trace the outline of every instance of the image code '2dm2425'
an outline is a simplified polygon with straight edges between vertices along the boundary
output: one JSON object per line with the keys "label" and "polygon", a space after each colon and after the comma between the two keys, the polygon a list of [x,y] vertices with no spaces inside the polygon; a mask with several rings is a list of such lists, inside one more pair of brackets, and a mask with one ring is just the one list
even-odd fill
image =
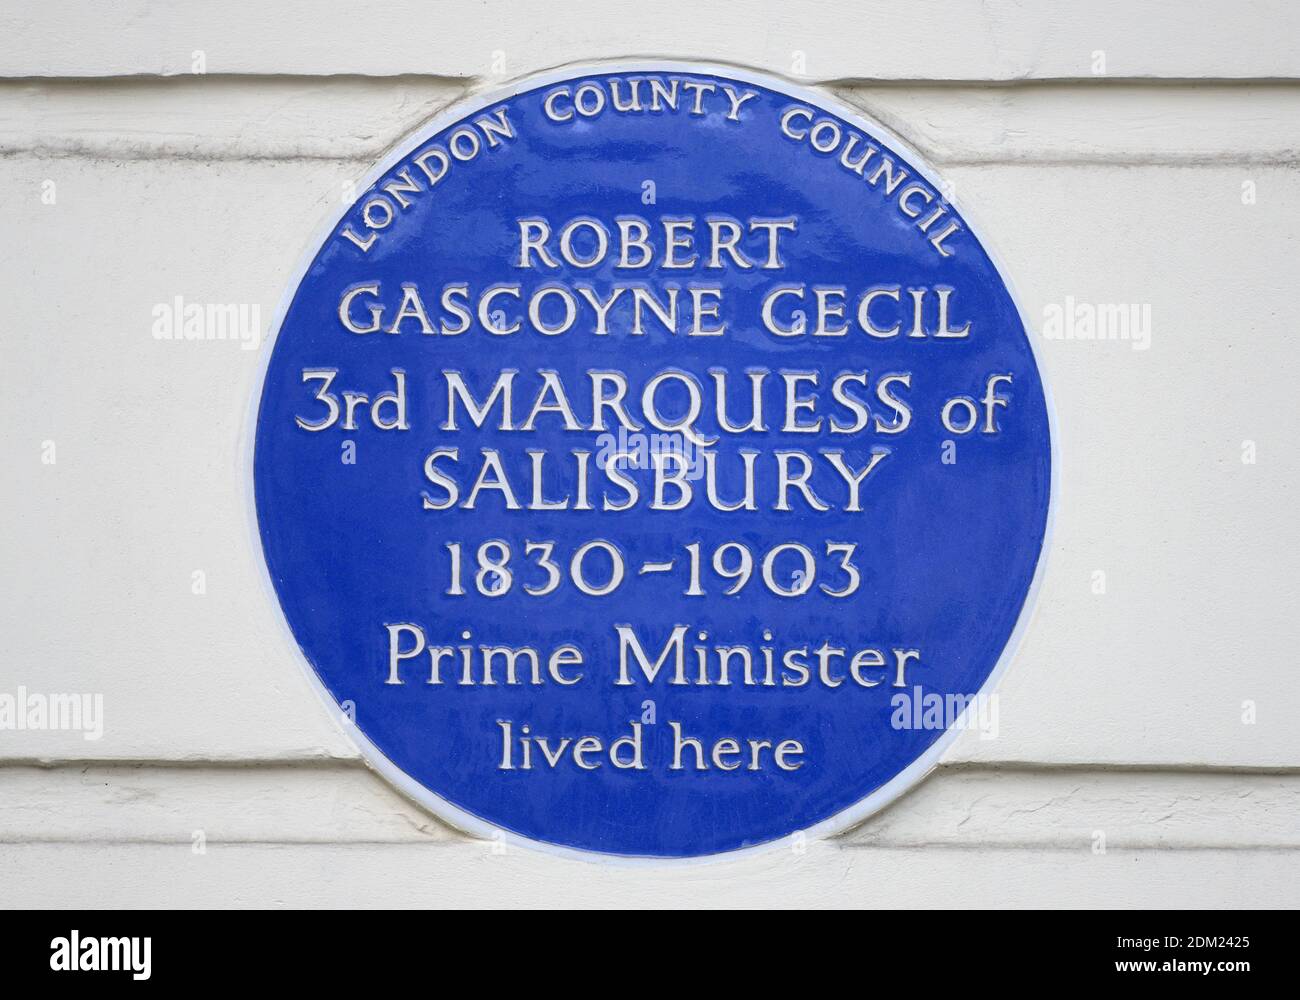
{"label": "image code '2dm2425'", "polygon": [[1047,532],[1052,471],[1048,405],[1020,311],[994,260],[934,174],[891,134],[832,101],[774,78],[713,67],[661,64],[566,70],[466,101],[405,141],[310,251],[279,318],[258,405],[253,465],[256,512],[267,569],[286,619],[319,687],[342,711],[367,760],[406,793],[462,829],[585,854],[672,858],[706,856],[841,830],[889,802],[921,777],[986,696],[1026,611]]}

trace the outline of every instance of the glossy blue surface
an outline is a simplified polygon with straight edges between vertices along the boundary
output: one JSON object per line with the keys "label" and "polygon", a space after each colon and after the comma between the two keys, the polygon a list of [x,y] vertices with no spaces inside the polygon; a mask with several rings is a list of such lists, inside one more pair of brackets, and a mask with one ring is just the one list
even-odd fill
{"label": "glossy blue surface", "polygon": [[[780,131],[781,114],[796,105],[870,140],[913,179],[918,168],[869,125],[820,110],[779,83],[665,72],[661,75],[716,86],[699,116],[680,108],[550,122],[543,106],[557,81],[467,111],[467,123],[504,108],[513,134],[462,163],[397,211],[365,253],[340,233],[365,234],[364,203],[433,142],[445,148],[455,124],[415,143],[345,215],[303,275],[276,338],[259,406],[254,462],[257,516],[269,572],[294,635],[323,685],[338,702],[354,702],[358,731],[392,764],[455,809],[532,840],[615,855],[694,856],[743,848],[814,827],[855,806],[922,757],[944,730],[892,726],[895,694],[912,691],[975,694],[985,685],[1018,621],[1043,547],[1050,488],[1049,428],[1043,389],[1018,311],[994,265],[963,221],[940,254],[883,189]],[[591,421],[590,370],[625,372],[636,402],[647,379],[668,369],[688,373],[707,389],[700,430],[717,435],[710,370],[729,372],[732,420],[749,416],[748,369],[764,368],[768,431],[722,435],[716,449],[723,498],[741,494],[741,448],[755,449],[758,511],[720,512],[699,498],[683,510],[603,511],[598,432],[566,430],[561,415],[544,412],[531,432],[444,426],[448,405],[444,371],[459,371],[481,399],[503,369],[515,369],[516,424],[524,422],[546,369],[560,374],[579,423]],[[644,335],[629,335],[624,318],[597,336],[587,311],[567,333],[492,335],[477,325],[459,336],[425,335],[412,319],[398,333],[351,334],[337,315],[344,290],[377,281],[381,294],[353,300],[358,320],[373,301],[396,313],[403,283],[416,283],[436,328],[444,284],[465,282],[473,298],[494,283],[588,285],[601,293],[630,280],[651,287],[721,285],[726,334],[694,338],[648,321]],[[798,230],[779,239],[785,267],[620,271],[611,259],[593,268],[519,269],[519,218],[545,217],[557,225],[579,216],[603,221],[683,219],[795,217]],[[714,643],[791,646],[920,650],[900,689],[886,670],[879,686],[831,686],[616,684],[618,622],[658,647],[678,623]],[[418,623],[431,644],[488,643],[549,649],[571,642],[587,655],[579,684],[455,685],[456,661],[443,661],[443,685],[428,685],[428,658],[403,662],[401,684],[388,684],[391,623]],[[546,498],[575,493],[574,449],[590,450],[593,510],[507,510],[499,490],[483,492],[475,509],[425,510],[420,497],[446,495],[425,476],[425,458],[437,447],[459,447],[460,463],[442,464],[467,494],[486,448],[499,448],[522,504],[532,496],[529,449],[547,449]],[[818,555],[818,584],[844,582],[824,553],[827,542],[855,543],[862,587],[850,598],[833,598],[816,586],[798,598],[773,595],[756,572],[740,593],[730,596],[707,560],[718,544],[738,541],[760,556],[778,543],[802,542]],[[655,723],[643,726],[645,771],[573,763],[502,771],[502,719],[553,741],[594,734],[608,744],[645,716],[652,700]],[[853,322],[858,294],[879,285],[951,290],[952,326],[972,323],[967,339],[908,338],[910,311],[902,309],[903,336],[870,337]],[[322,416],[303,369],[337,369],[334,391],[390,392],[395,368],[405,372],[409,430],[380,431],[361,407],[356,430],[304,431],[294,420]],[[805,284],[809,315],[814,287],[846,286],[849,332],[842,337],[776,337],[759,323],[762,299],[777,284]],[[706,748],[720,738],[800,741],[801,768],[670,770],[673,720]],[[868,372],[869,385],[853,391],[886,421],[893,416],[875,396],[879,376],[910,372],[911,425],[902,433],[831,434],[826,421],[852,419],[828,389],[841,372]],[[579,594],[568,578],[569,556],[592,538],[611,541],[629,567],[620,588],[605,597]],[[951,434],[938,420],[945,401],[959,393],[980,401],[990,373],[1008,373],[995,434]],[[774,510],[777,450],[800,449],[816,459],[813,487],[833,508]],[[488,598],[475,590],[475,550],[490,538],[511,543],[515,578],[508,594]],[[818,396],[819,433],[784,432],[784,372],[818,372],[799,392]],[[839,449],[856,467],[889,450],[862,486],[862,511],[846,511],[847,487],[826,465],[822,449]],[[546,597],[522,592],[547,578],[524,554],[525,541],[551,540],[565,581]],[[465,596],[448,596],[449,541],[463,543]],[[704,551],[703,596],[687,596],[686,544]],[[731,121],[720,85],[757,92]],[[654,75],[612,73],[575,78],[601,84]],[[752,232],[740,243],[758,260],[767,244]],[[685,393],[668,391],[663,410],[682,412]],[[508,297],[497,301],[509,324],[522,310]],[[793,558],[776,563],[778,582],[792,580]],[[604,581],[608,559],[591,559],[591,578]],[[877,326],[888,326],[891,301],[878,300]],[[627,472],[647,492],[654,476],[644,469]],[[355,443],[355,465],[341,461],[345,441]],[[637,571],[673,559],[671,572]]]}

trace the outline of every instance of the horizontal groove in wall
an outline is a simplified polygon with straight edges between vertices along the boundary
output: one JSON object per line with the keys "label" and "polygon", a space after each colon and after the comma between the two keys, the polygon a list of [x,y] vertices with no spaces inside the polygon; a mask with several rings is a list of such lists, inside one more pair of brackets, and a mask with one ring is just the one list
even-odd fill
{"label": "horizontal groove in wall", "polygon": [[[0,146],[0,160],[66,161],[70,160],[113,163],[167,162],[200,167],[206,163],[300,164],[334,164],[368,170],[382,157],[382,153],[343,156],[264,153],[206,153],[201,156],[154,151],[115,151],[102,147],[36,146],[18,149]],[[1153,167],[1179,169],[1234,167],[1290,168],[1300,162],[1300,150],[1274,154],[1239,154],[1168,156],[1085,154],[1067,158],[1038,158],[1031,156],[1005,158],[950,159],[938,154],[926,154],[927,161],[943,168],[998,168],[1032,166],[1050,169],[1086,166],[1109,167]]]}
{"label": "horizontal groove in wall", "polygon": [[[1047,852],[1052,853],[1087,853],[1087,844],[1068,845],[1048,844],[1034,841],[987,843],[912,842],[895,844],[857,841],[845,836],[827,840],[835,849],[855,852],[916,850],[981,853]],[[157,847],[188,847],[193,843],[188,837],[134,837],[130,839],[65,837],[10,839],[0,835],[0,848],[18,847],[71,846],[84,848]],[[411,841],[347,839],[227,839],[209,839],[206,844],[216,849],[222,846],[278,848],[310,847],[373,848],[400,850],[412,847]],[[1115,852],[1144,852],[1290,854],[1300,850],[1300,845],[1261,846],[1248,844],[1221,845],[1151,843],[1116,845]],[[487,844],[466,835],[459,835],[445,840],[425,842],[419,845],[426,849],[457,849],[469,844]]]}
{"label": "horizontal groove in wall", "polygon": [[1300,61],[1291,42],[1300,24],[1294,5],[1280,1],[1200,0],[1192,11],[1172,0],[1137,5],[1123,0],[1078,0],[1072,3],[1032,4],[1006,0],[931,0],[925,3],[864,3],[859,0],[810,0],[795,5],[768,0],[733,0],[723,3],[551,0],[541,17],[503,0],[390,0],[361,20],[355,4],[317,0],[305,15],[299,7],[254,0],[228,0],[221,4],[75,4],[64,0],[11,0],[0,12],[0,65],[14,75],[83,75],[184,74],[195,66],[231,73],[403,73],[431,69],[444,76],[472,79],[491,73],[523,74],[578,61],[695,59],[773,69],[824,80],[851,78],[999,80],[1081,78],[1101,71],[1128,79],[1300,77]]}
{"label": "horizontal groove in wall", "polygon": [[[285,73],[281,72],[141,73],[102,75],[10,75],[0,69],[0,87],[25,86],[108,88],[113,87],[208,87],[225,83],[266,84],[352,83],[359,85],[390,86],[397,83],[442,85],[472,91],[504,87],[521,77],[466,76],[402,71],[390,73]],[[1181,77],[1090,75],[1020,78],[867,77],[793,77],[778,71],[769,71],[772,76],[805,87],[836,89],[846,88],[943,89],[987,88],[1022,91],[1063,85],[1102,88],[1130,86],[1146,88],[1213,87],[1246,88],[1272,86],[1300,88],[1300,76],[1227,76]],[[748,72],[765,72],[759,67],[748,67]]]}
{"label": "horizontal groove in wall", "polygon": [[[195,769],[235,770],[260,769],[317,770],[365,770],[368,766],[361,757],[354,755],[341,756],[322,751],[318,753],[306,752],[302,755],[231,757],[72,757],[60,758],[33,756],[0,757],[0,776],[6,769],[73,770],[94,767],[168,769],[182,770]],[[936,766],[934,773],[980,772],[1173,774],[1234,775],[1300,775],[1300,764],[1257,765],[1139,762],[1036,761],[981,759],[943,762]]]}
{"label": "horizontal groove in wall", "polygon": [[[0,81],[0,156],[101,158],[116,161],[320,161],[367,165],[447,105],[480,89],[444,77],[396,76],[387,80],[349,75],[335,77],[231,76],[211,77]],[[916,82],[885,84],[835,81],[826,90],[892,129],[934,162],[946,165],[1093,164],[1197,166],[1238,165],[1288,165],[1300,161],[1300,81],[1237,84],[1222,81],[1162,82],[1158,87],[1117,80],[1101,86],[1042,81],[987,84]]]}
{"label": "horizontal groove in wall", "polygon": [[[1257,850],[1300,850],[1300,773],[1143,769],[964,766],[942,766],[897,803],[834,840],[841,847],[891,849],[937,847],[1000,850],[1064,849]],[[309,766],[265,763],[251,766],[164,766],[85,763],[58,767],[10,764],[0,769],[0,843],[157,844],[316,844],[393,845],[459,843],[470,839],[403,798],[363,765],[338,762]]]}

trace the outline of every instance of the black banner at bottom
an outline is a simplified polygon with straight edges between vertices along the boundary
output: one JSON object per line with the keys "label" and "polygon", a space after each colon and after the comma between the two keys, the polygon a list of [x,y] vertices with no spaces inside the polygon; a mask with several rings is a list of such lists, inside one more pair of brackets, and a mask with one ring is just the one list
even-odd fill
{"label": "black banner at bottom", "polygon": [[1126,980],[1183,985],[1196,980],[1226,987],[1262,973],[1280,974],[1288,964],[1281,954],[1290,912],[1015,911],[876,911],[809,918],[797,913],[627,915],[593,920],[581,914],[509,914],[488,924],[479,917],[431,920],[423,913],[387,911],[13,911],[1,914],[0,961],[8,984],[36,981],[95,987],[110,981],[146,988],[151,984],[221,986],[280,979],[334,989],[375,984],[378,978],[433,962],[458,964],[488,955],[496,989],[512,975],[531,984],[589,960],[623,956],[633,977],[656,974],[648,966],[713,954],[721,966],[759,974],[775,958],[816,951],[826,959],[839,950],[846,958],[959,976],[966,970],[1003,983],[1032,985]]}

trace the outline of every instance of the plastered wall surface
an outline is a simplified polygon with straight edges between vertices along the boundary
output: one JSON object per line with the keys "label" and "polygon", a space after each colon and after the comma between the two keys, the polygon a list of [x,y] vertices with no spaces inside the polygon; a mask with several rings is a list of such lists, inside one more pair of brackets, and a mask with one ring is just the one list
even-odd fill
{"label": "plastered wall surface", "polygon": [[[1300,215],[1300,13],[1289,3],[800,3],[669,4],[341,3],[271,5],[234,0],[204,5],[9,3],[0,13],[0,286],[3,297],[1,691],[102,694],[103,732],[0,729],[0,883],[4,905],[432,905],[1293,906],[1300,898],[1300,698],[1297,668],[1297,366],[1291,334]],[[454,100],[543,68],[622,57],[704,59],[776,73],[860,107],[923,152],[996,248],[1021,299],[1054,406],[1059,470],[1046,576],[1024,639],[1001,684],[997,739],[964,733],[931,776],[896,804],[845,835],[744,858],[689,865],[593,865],[470,839],[407,802],[370,771],[312,691],[262,578],[248,498],[249,421],[262,357],[254,342],[159,340],[157,312],[181,302],[240,306],[262,336],[309,240],[386,149]],[[1109,307],[1134,317],[1128,336],[1101,340],[1055,335],[1055,320]]]}

